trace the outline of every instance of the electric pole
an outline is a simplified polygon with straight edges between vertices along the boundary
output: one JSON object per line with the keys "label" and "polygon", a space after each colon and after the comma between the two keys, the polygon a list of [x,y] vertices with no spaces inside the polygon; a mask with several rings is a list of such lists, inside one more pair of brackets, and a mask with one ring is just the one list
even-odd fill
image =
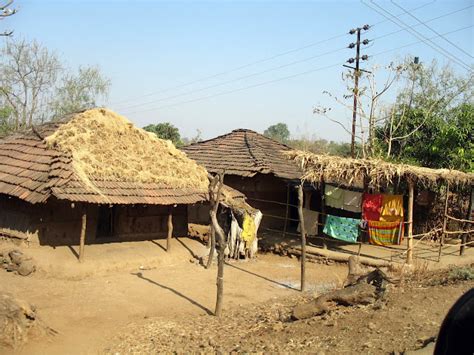
{"label": "electric pole", "polygon": [[361,30],[367,31],[371,27],[367,24],[362,27],[350,30],[349,34],[357,34],[357,39],[356,43],[350,43],[348,47],[352,49],[356,47],[356,54],[355,58],[350,58],[346,61],[351,64],[355,62],[355,68],[344,64],[344,66],[354,70],[354,78],[353,101],[353,114],[352,121],[351,144],[351,157],[355,159],[355,146],[356,124],[357,113],[358,93],[358,89],[360,72],[366,70],[360,69],[360,60],[367,60],[369,56],[365,55],[360,55],[360,44],[368,45],[369,41],[368,39],[364,39],[361,43]]}

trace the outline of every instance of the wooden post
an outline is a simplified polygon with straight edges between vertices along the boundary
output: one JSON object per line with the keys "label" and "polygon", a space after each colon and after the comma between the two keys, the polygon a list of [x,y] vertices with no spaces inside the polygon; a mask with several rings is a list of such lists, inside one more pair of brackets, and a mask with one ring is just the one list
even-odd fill
{"label": "wooden post", "polygon": [[[326,216],[325,197],[325,184],[324,180],[321,180],[320,186],[321,190],[321,209],[322,215],[321,217],[322,225],[320,229],[318,225],[318,235],[320,234],[319,230],[323,230],[326,220]],[[323,249],[327,249],[327,245],[325,239],[323,239]]]}
{"label": "wooden post", "polygon": [[286,236],[288,220],[289,208],[290,187],[289,183],[287,183],[287,184],[287,190],[286,207],[285,217],[284,226],[283,237],[285,237]]}
{"label": "wooden post", "polygon": [[442,248],[444,244],[447,227],[447,220],[448,206],[449,198],[450,186],[448,181],[446,191],[445,204],[443,220],[443,228],[441,237],[440,242],[439,250],[438,261],[440,261],[442,253]]}
{"label": "wooden post", "polygon": [[[463,233],[461,237],[460,256],[464,255],[465,247],[465,246],[467,242],[468,235],[467,233]],[[472,199],[473,195],[472,186],[471,188],[470,199],[467,213],[466,220],[470,220],[471,216],[472,203],[473,203]],[[463,225],[467,226],[465,225],[469,226],[469,224],[467,222]]]}
{"label": "wooden post", "polygon": [[167,224],[167,244],[166,251],[169,252],[170,252],[171,248],[171,242],[173,231],[172,209],[174,207],[170,206],[169,205],[169,210]]}
{"label": "wooden post", "polygon": [[79,262],[83,262],[84,258],[84,250],[86,233],[87,217],[86,208],[84,208],[82,216],[81,227],[80,237],[79,256]]}
{"label": "wooden post", "polygon": [[305,289],[305,271],[306,249],[306,232],[304,223],[303,206],[303,189],[301,183],[298,187],[298,210],[300,226],[301,242],[301,291],[303,292]]}
{"label": "wooden post", "polygon": [[219,174],[214,177],[210,184],[209,191],[209,197],[211,204],[210,216],[212,225],[216,235],[218,238],[219,247],[218,252],[218,269],[216,285],[217,285],[217,293],[216,300],[215,315],[219,318],[222,314],[224,279],[224,255],[226,243],[224,232],[220,226],[217,219],[217,213],[220,201],[222,187],[223,185],[223,174]]}
{"label": "wooden post", "polygon": [[408,214],[408,235],[407,252],[407,256],[406,263],[408,264],[412,264],[413,262],[413,216],[414,194],[414,182],[410,180],[408,183],[409,183],[409,191]]}

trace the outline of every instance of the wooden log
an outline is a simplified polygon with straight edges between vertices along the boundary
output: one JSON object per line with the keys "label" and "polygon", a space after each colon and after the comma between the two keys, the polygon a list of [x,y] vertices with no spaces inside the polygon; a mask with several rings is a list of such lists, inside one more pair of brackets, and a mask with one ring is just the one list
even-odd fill
{"label": "wooden log", "polygon": [[301,289],[302,293],[305,289],[305,273],[306,251],[306,233],[304,220],[303,209],[303,188],[301,183],[298,187],[298,210],[300,227],[301,241],[301,259],[300,257],[301,265],[301,274],[300,272]]}
{"label": "wooden log", "polygon": [[409,190],[408,213],[408,233],[407,252],[407,256],[406,263],[410,265],[411,264],[413,263],[413,218],[414,196],[414,182],[410,180],[408,183],[409,185]]}
{"label": "wooden log", "polygon": [[79,256],[79,262],[83,262],[84,258],[84,254],[85,240],[86,234],[87,216],[86,209],[84,208],[82,216],[81,225],[80,237]]}
{"label": "wooden log", "polygon": [[438,259],[438,263],[441,259],[442,251],[443,244],[444,246],[445,237],[447,233],[447,213],[448,209],[449,193],[450,189],[449,182],[447,184],[446,191],[445,204],[443,220],[443,227],[441,236],[439,244]]}
{"label": "wooden log", "polygon": [[167,224],[167,244],[166,251],[169,252],[170,252],[171,248],[171,242],[173,231],[173,227],[172,208],[174,207],[170,206],[169,209]]}
{"label": "wooden log", "polygon": [[[353,256],[352,254],[336,252],[328,249],[311,248],[311,250],[306,250],[307,257],[311,255],[322,257],[339,262],[348,262],[350,257]],[[393,264],[385,260],[373,259],[361,256],[360,255],[359,260],[360,263],[368,266],[377,267],[389,267]],[[293,254],[297,256],[301,256],[301,250],[294,248],[289,248],[287,253]]]}

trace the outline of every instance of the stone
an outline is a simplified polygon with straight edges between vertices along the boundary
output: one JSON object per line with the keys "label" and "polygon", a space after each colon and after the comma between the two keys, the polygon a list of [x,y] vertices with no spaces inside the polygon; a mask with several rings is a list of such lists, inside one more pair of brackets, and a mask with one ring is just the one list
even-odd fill
{"label": "stone", "polygon": [[24,260],[19,266],[17,270],[18,274],[22,276],[27,276],[34,272],[36,270],[36,266],[32,260],[31,259],[29,260]]}

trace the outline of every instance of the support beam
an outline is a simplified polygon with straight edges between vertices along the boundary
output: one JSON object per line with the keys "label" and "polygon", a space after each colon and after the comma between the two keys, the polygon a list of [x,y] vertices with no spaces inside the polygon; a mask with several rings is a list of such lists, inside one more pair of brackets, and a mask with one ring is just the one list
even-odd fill
{"label": "support beam", "polygon": [[446,190],[445,205],[443,219],[443,228],[441,237],[440,241],[439,252],[438,261],[442,260],[441,259],[442,252],[442,248],[444,245],[447,228],[448,211],[448,207],[449,197],[450,187],[449,182],[448,182]]}
{"label": "support beam", "polygon": [[79,254],[79,262],[83,262],[84,258],[84,253],[85,241],[86,233],[87,219],[87,215],[86,208],[84,208],[82,216],[81,225],[80,239]]}
{"label": "support beam", "polygon": [[171,241],[173,232],[173,228],[172,209],[174,207],[170,206],[169,209],[167,225],[167,233],[168,231],[167,238],[167,244],[166,251],[169,252],[170,252],[171,248]]}
{"label": "support beam", "polygon": [[287,236],[286,235],[288,222],[289,208],[290,189],[290,184],[288,182],[287,186],[287,190],[286,205],[285,217],[284,226],[283,237]]}
{"label": "support beam", "polygon": [[412,264],[413,262],[413,218],[414,196],[414,182],[410,180],[408,183],[409,185],[409,190],[408,213],[408,235],[407,252],[407,256],[406,263],[408,264]]}
{"label": "support beam", "polygon": [[303,209],[303,188],[301,183],[298,187],[298,210],[300,227],[301,239],[301,259],[300,257],[301,263],[301,291],[305,291],[305,274],[306,252],[306,233],[304,220]]}
{"label": "support beam", "polygon": [[[468,234],[467,233],[463,233],[461,237],[460,256],[464,255],[465,250],[465,246],[467,242],[468,238]],[[471,187],[470,199],[468,208],[467,213],[466,220],[470,220],[471,216],[471,211],[473,207],[473,188]],[[469,223],[464,223],[465,226],[469,227]]]}

